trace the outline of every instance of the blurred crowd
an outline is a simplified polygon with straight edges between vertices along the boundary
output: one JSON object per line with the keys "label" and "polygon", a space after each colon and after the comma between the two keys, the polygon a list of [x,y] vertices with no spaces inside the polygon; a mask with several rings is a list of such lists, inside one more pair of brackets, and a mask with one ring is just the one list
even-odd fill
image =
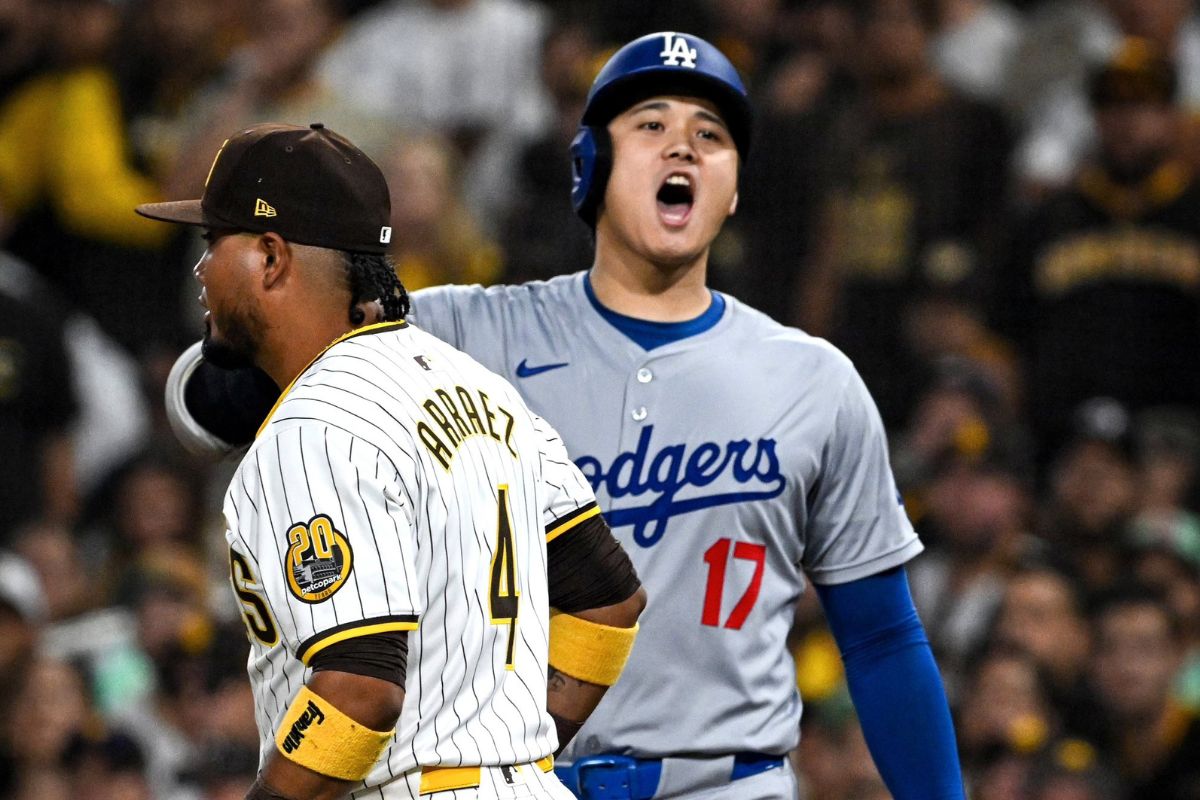
{"label": "blurred crowd", "polygon": [[[718,44],[740,68],[758,108],[755,144],[742,176],[740,210],[713,246],[711,282],[782,321],[830,339],[853,358],[885,416],[899,489],[928,550],[908,567],[911,583],[954,708],[968,785],[975,800],[1195,800],[1200,797],[1200,165],[1200,16],[1188,0],[22,0],[0,0],[0,505],[0,774],[0,798],[106,800],[240,798],[255,774],[258,742],[245,672],[245,629],[230,591],[218,501],[232,467],[198,462],[181,451],[166,426],[161,398],[171,362],[202,330],[191,268],[203,245],[195,235],[135,217],[136,203],[199,194],[222,139],[250,122],[322,123],[354,140],[383,166],[392,192],[393,256],[406,286],[534,280],[588,267],[590,236],[570,211],[567,150],[594,72],[619,43],[654,30],[689,30]],[[880,800],[888,796],[872,767],[841,678],[837,653],[811,592],[802,602],[791,641],[806,707],[799,761],[807,800]]]}

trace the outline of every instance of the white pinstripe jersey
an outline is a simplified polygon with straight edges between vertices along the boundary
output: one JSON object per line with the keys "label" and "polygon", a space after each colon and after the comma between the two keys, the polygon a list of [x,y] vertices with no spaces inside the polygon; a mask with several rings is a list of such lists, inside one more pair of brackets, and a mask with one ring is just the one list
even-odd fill
{"label": "white pinstripe jersey", "polygon": [[[242,606],[252,645],[249,661],[263,760],[274,747],[275,728],[301,685],[309,679],[311,658],[332,643],[376,632],[410,629],[406,697],[394,740],[363,786],[378,787],[419,766],[522,764],[549,755],[557,744],[553,725],[545,710],[548,621],[546,542],[597,512],[591,487],[568,458],[557,433],[528,409],[511,385],[464,354],[409,324],[392,323],[362,328],[328,348],[287,388],[233,477],[224,504],[234,590]],[[409,796],[401,779],[389,795]]]}

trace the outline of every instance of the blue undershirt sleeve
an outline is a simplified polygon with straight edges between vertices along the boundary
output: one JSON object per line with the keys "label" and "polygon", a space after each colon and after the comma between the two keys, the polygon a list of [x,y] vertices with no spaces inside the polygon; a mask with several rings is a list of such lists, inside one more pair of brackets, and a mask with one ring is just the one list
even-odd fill
{"label": "blue undershirt sleeve", "polygon": [[849,690],[867,743],[884,782],[896,800],[961,800],[965,797],[953,726],[941,678],[911,596],[904,568],[897,567],[875,575],[837,585],[814,585],[843,658]]}

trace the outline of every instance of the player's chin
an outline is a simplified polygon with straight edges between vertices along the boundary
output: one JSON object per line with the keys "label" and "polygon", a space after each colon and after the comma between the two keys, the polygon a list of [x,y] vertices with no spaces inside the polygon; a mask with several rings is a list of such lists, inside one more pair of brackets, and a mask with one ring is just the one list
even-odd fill
{"label": "player's chin", "polygon": [[693,262],[703,254],[706,244],[701,236],[692,231],[676,229],[660,229],[647,236],[647,250],[653,263],[665,266],[682,266]]}
{"label": "player's chin", "polygon": [[202,342],[201,352],[203,357],[206,361],[224,369],[234,370],[254,366],[253,354],[244,347],[234,344],[213,331],[211,321],[207,326]]}

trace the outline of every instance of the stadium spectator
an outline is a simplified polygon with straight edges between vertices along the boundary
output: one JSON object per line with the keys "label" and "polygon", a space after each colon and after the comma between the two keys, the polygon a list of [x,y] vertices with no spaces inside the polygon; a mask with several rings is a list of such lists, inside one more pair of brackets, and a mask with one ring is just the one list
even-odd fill
{"label": "stadium spectator", "polygon": [[1116,581],[1124,568],[1121,551],[1124,531],[1136,509],[1137,489],[1130,416],[1124,407],[1110,399],[1101,398],[1084,403],[1074,414],[1074,436],[1055,454],[1050,468],[1048,492],[1042,503],[1038,531],[1057,557],[1081,582],[1086,593],[1102,590]]}
{"label": "stadium spectator", "polygon": [[1195,410],[1181,407],[1161,407],[1148,410],[1137,416],[1134,429],[1139,465],[1139,514],[1171,516],[1189,508],[1197,508],[1197,492],[1200,488],[1200,419]]}
{"label": "stadium spectator", "polygon": [[507,262],[504,281],[512,283],[549,278],[591,261],[593,247],[586,226],[580,223],[569,202],[572,179],[570,162],[566,155],[577,130],[587,93],[597,68],[597,48],[589,23],[568,21],[559,22],[549,33],[544,46],[540,73],[542,82],[553,104],[553,120],[537,139],[526,145],[517,160],[516,189],[501,234]]}
{"label": "stadium spectator", "polygon": [[98,737],[78,737],[69,750],[65,760],[71,775],[72,795],[79,800],[156,800],[145,777],[145,759],[141,749],[128,735],[120,732],[110,732]]}
{"label": "stadium spectator", "polygon": [[818,238],[801,280],[796,316],[801,328],[828,336],[852,358],[874,396],[886,424],[899,425],[911,408],[920,379],[919,364],[906,341],[906,319],[917,302],[931,293],[967,301],[986,286],[998,212],[1004,200],[1008,143],[1004,121],[994,109],[963,98],[947,88],[931,66],[928,43],[933,24],[933,6],[925,0],[869,0],[860,7],[862,97],[839,115],[828,134],[837,167],[834,187],[818,211]]}
{"label": "stadium spectator", "polygon": [[1016,387],[1005,384],[977,361],[958,357],[938,358],[933,365],[927,388],[920,398],[906,427],[893,436],[892,464],[900,490],[917,503],[916,516],[920,514],[921,496],[927,482],[948,464],[958,459],[1000,458],[1012,460],[1017,471],[1024,470],[1029,446],[1026,433],[1021,429],[1017,412]]}
{"label": "stadium spectator", "polygon": [[1016,566],[1039,547],[1030,534],[1033,499],[1018,453],[1006,452],[1003,440],[977,418],[968,416],[956,425],[947,426],[952,439],[922,483],[905,491],[909,512],[931,550],[911,565],[909,574],[914,598],[946,676],[948,691],[955,696],[956,681],[969,658],[984,643],[989,626],[1004,593],[1007,579]]}
{"label": "stadium spectator", "polygon": [[1097,146],[1097,129],[1089,104],[1088,75],[1097,67],[1120,53],[1125,37],[1142,37],[1179,65],[1179,97],[1187,108],[1200,104],[1200,19],[1188,0],[1046,0],[1031,7],[1025,36],[1018,48],[1007,81],[1007,104],[1024,132],[1013,159],[1023,197],[1032,199],[1069,185],[1078,168]]}
{"label": "stadium spectator", "polygon": [[[971,669],[958,712],[958,725],[960,746],[964,759],[964,767],[968,772],[981,773],[992,767],[999,753],[1027,757],[1040,753],[1059,729],[1060,722],[1037,664],[1031,657],[1012,651],[998,649],[986,652]],[[1024,771],[1011,768],[1005,771]]]}
{"label": "stadium spectator", "polygon": [[69,797],[70,793],[62,793],[63,782],[69,780],[69,774],[62,768],[62,762],[76,738],[98,723],[83,676],[69,664],[40,657],[30,666],[22,682],[12,687],[13,699],[0,731],[0,771],[11,796],[32,799],[34,790],[48,792],[47,797]]}
{"label": "stadium spectator", "polygon": [[[25,560],[12,553],[0,552],[0,685],[11,686],[21,685],[32,662],[41,627],[45,621],[47,613],[46,600],[38,574]],[[12,695],[6,695],[0,702],[0,715],[6,716],[11,713]]]}
{"label": "stadium spectator", "polygon": [[1049,701],[1060,716],[1066,729],[1076,729],[1076,722],[1086,709],[1087,688],[1085,680],[1090,644],[1090,633],[1079,588],[1067,575],[1047,564],[1034,562],[1017,570],[1008,580],[990,639],[997,646],[1019,652],[1032,659],[1044,682]]}
{"label": "stadium spectator", "polygon": [[106,566],[103,577],[109,588],[109,599],[126,604],[137,594],[141,583],[147,576],[193,563],[204,547],[196,535],[200,513],[200,486],[193,475],[178,464],[153,454],[138,456],[110,477],[110,485],[97,501],[106,506],[101,528],[89,533],[97,543],[108,548]]}
{"label": "stadium spectator", "polygon": [[1194,512],[1179,512],[1171,515],[1158,514],[1151,516],[1143,514],[1134,520],[1128,533],[1130,574],[1137,580],[1159,591],[1180,622],[1183,633],[1184,663],[1176,680],[1174,693],[1179,701],[1194,711],[1200,711],[1200,520]]}
{"label": "stadium spectator", "polygon": [[[7,292],[0,283],[0,503],[7,511],[0,525],[0,544],[11,546],[19,526],[37,520],[60,524],[73,522],[78,512],[78,493],[75,479],[72,428],[78,409],[71,365],[65,351],[63,319],[58,315],[45,313],[45,306],[30,297]],[[0,252],[0,260],[8,258]]]}
{"label": "stadium spectator", "polygon": [[[229,58],[230,43],[238,40],[241,20],[237,16],[224,13],[221,2],[194,3],[189,0],[132,0],[123,16],[119,47],[112,57],[113,73],[117,84],[131,151],[137,163],[153,175],[167,175],[194,132],[185,111],[200,89],[215,78]],[[202,171],[199,176],[177,176],[179,183],[199,185],[205,175]],[[209,164],[192,163],[192,168],[206,170]]]}
{"label": "stadium spectator", "polygon": [[497,228],[508,206],[516,154],[542,131],[550,116],[549,102],[538,81],[541,47],[548,16],[544,6],[519,0],[390,0],[365,11],[351,23],[322,60],[319,76],[337,93],[363,113],[384,113],[392,121],[406,127],[435,130],[449,137],[464,155],[466,181],[461,185],[468,205],[490,234]]}
{"label": "stadium spectator", "polygon": [[1130,39],[1113,59],[1090,76],[1089,96],[1101,135],[1098,156],[1077,173],[1071,186],[1049,197],[1016,231],[1009,285],[1003,295],[1008,332],[1023,345],[1029,364],[1030,407],[1033,421],[1044,443],[1052,449],[1065,435],[1073,409],[1089,397],[1106,396],[1117,399],[1135,413],[1150,406],[1176,403],[1196,408],[1200,401],[1200,199],[1200,187],[1191,168],[1175,155],[1178,81],[1175,68],[1151,41]]}
{"label": "stadium spectator", "polygon": [[1092,670],[1101,727],[1095,738],[1103,745],[1107,761],[1116,768],[1127,785],[1127,800],[1184,800],[1195,797],[1196,786],[1200,786],[1200,724],[1192,714],[1172,699],[1172,683],[1181,665],[1183,639],[1179,621],[1159,594],[1143,586],[1120,587],[1102,597],[1092,612],[1095,647]]}
{"label": "stadium spectator", "polygon": [[[210,741],[220,738],[225,728],[245,728],[245,717],[253,717],[253,707],[248,694],[237,694],[238,702],[232,707],[222,695],[229,683],[244,675],[247,645],[241,632],[230,626],[218,628],[189,594],[190,587],[171,584],[167,576],[161,576],[146,588],[139,604],[139,646],[152,671],[153,682],[143,697],[129,697],[109,718],[135,740],[146,756],[146,774],[157,797],[171,797],[185,788]],[[256,743],[243,737],[237,740],[241,746],[253,749]]]}
{"label": "stadium spectator", "polygon": [[[270,27],[247,22],[247,39],[234,48],[215,79],[207,83],[184,111],[185,128],[192,133],[184,149],[216,153],[230,130],[267,121],[304,125],[324,121],[342,131],[374,158],[381,158],[390,147],[396,134],[395,124],[389,121],[391,104],[370,109],[348,101],[340,90],[328,84],[318,73],[319,61],[338,38],[344,21],[339,0],[265,0],[254,7],[253,15],[272,20]],[[212,164],[196,160],[190,164],[192,171],[185,181],[199,191]]]}
{"label": "stadium spectator", "polygon": [[97,587],[93,582],[93,571],[86,567],[75,536],[68,527],[52,524],[37,524],[25,527],[19,532],[14,548],[36,571],[45,595],[47,621],[52,622],[70,619],[96,606],[99,600]]}
{"label": "stadium spectator", "polygon": [[797,751],[798,773],[802,786],[802,796],[816,800],[852,800],[860,788],[880,780],[875,769],[859,724],[847,695],[843,694],[821,703],[808,706],[801,725],[803,746]]}
{"label": "stadium spectator", "polygon": [[0,56],[0,98],[6,97],[10,90],[35,73],[44,63],[47,56],[48,27],[50,20],[45,4],[32,0],[3,0],[0,4],[0,30],[4,31]]}
{"label": "stadium spectator", "polygon": [[681,27],[680,20],[687,20],[687,31],[706,38],[711,36],[712,4],[693,0],[658,0],[650,4],[642,0],[558,0],[554,4],[542,3],[548,8],[552,8],[566,18],[583,20],[594,32],[598,40],[615,51],[619,44],[650,32],[669,30]]}
{"label": "stadium spectator", "polygon": [[31,154],[14,143],[33,144],[44,134],[43,124],[50,114],[54,100],[53,93],[41,88],[27,89],[50,63],[55,16],[51,5],[37,0],[3,0],[0,4],[0,70],[0,141],[4,146],[0,147],[0,242],[4,239],[20,214],[31,204],[38,191],[41,178],[40,166],[27,163]]}
{"label": "stadium spectator", "polygon": [[1028,800],[1123,800],[1120,784],[1114,773],[1100,763],[1097,752],[1089,743],[1076,739],[1068,739],[1058,743],[1035,765],[1026,788]]}
{"label": "stadium spectator", "polygon": [[385,154],[380,163],[393,198],[391,210],[392,243],[390,253],[406,288],[413,289],[448,283],[491,284],[499,279],[503,267],[499,247],[486,236],[460,199],[457,155],[452,146],[440,135],[431,133],[399,139]]}
{"label": "stadium spectator", "polygon": [[936,37],[932,43],[933,60],[939,72],[950,85],[967,96],[991,103],[1001,103],[1004,99],[1007,77],[1023,32],[1024,18],[1005,0],[938,0],[939,23]]}
{"label": "stadium spectator", "polygon": [[154,195],[197,170],[186,161],[176,163],[169,174],[156,175],[143,153],[132,152],[130,107],[122,92],[116,65],[123,40],[123,13],[128,7],[103,0],[61,0],[47,6],[53,14],[52,36],[53,68],[34,76],[12,92],[0,117],[0,201],[12,225],[8,247],[51,280],[72,305],[89,313],[121,344],[136,354],[153,342],[170,341],[178,332],[180,289],[188,272],[170,234],[127,214],[135,199]]}
{"label": "stadium spectator", "polygon": [[217,741],[209,745],[199,760],[189,783],[199,787],[201,800],[243,800],[247,787],[253,784],[258,772],[258,759],[255,750],[235,742]]}

